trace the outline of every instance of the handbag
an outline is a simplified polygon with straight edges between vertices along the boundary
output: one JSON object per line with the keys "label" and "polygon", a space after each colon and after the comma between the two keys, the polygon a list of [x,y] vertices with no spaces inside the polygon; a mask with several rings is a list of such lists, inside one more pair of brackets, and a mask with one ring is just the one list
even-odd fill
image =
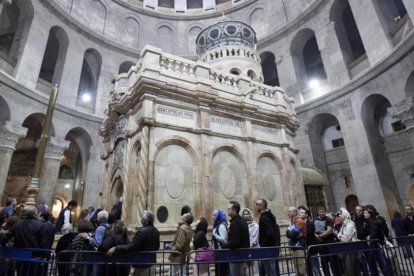
{"label": "handbag", "polygon": [[214,262],[215,258],[215,256],[214,251],[208,248],[201,248],[195,252],[195,261],[198,262]]}

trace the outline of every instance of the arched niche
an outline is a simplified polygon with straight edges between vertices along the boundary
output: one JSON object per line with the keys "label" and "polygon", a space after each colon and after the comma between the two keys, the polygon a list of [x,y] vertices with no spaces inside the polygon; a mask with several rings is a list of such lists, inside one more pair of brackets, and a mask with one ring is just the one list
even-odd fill
{"label": "arched niche", "polygon": [[174,44],[173,37],[173,32],[172,28],[166,25],[161,25],[157,30],[156,43],[157,47],[161,48],[164,52],[171,53],[173,53],[173,42]]}
{"label": "arched niche", "polygon": [[264,79],[263,83],[266,85],[273,86],[280,86],[279,78],[277,68],[275,61],[275,57],[273,53],[271,52],[264,52],[260,54],[260,55],[262,70],[263,75]]}
{"label": "arched niche", "polygon": [[77,97],[77,106],[84,108],[90,112],[94,112],[99,80],[101,70],[102,58],[100,54],[97,50],[93,49],[89,49],[85,51],[79,84],[78,88]]}
{"label": "arched niche", "polygon": [[188,43],[189,55],[196,55],[196,41],[197,37],[202,30],[202,28],[198,26],[195,26],[191,28],[188,33]]}
{"label": "arched niche", "polygon": [[48,38],[39,75],[39,78],[47,82],[53,84],[59,84],[61,79],[66,56],[67,50],[69,44],[69,40],[67,35],[63,28],[55,26],[50,29]]}
{"label": "arched niche", "polygon": [[330,20],[335,23],[335,30],[341,49],[343,55],[346,63],[349,65],[354,61],[366,54],[364,46],[349,3],[348,0],[336,0],[332,6],[330,12]]}
{"label": "arched niche", "polygon": [[118,74],[125,73],[127,73],[131,67],[135,65],[135,63],[131,61],[126,61],[122,63],[121,63],[119,67]]}
{"label": "arched niche", "polygon": [[[92,142],[90,135],[86,130],[80,127],[71,129],[66,135],[64,139],[70,141],[69,147],[65,151],[62,159],[61,160],[61,172],[58,183],[65,184],[71,183],[71,193],[73,198],[82,203],[85,186],[82,184],[86,182],[86,177]],[[66,172],[66,174],[62,173]]]}
{"label": "arched niche", "polygon": [[121,41],[133,47],[137,48],[139,47],[140,31],[140,24],[138,20],[133,16],[127,16],[122,22],[122,32],[120,32],[120,37]]}
{"label": "arched niche", "polygon": [[301,85],[302,89],[307,89],[311,80],[323,80],[327,78],[327,77],[322,59],[314,31],[310,29],[302,29],[296,34],[292,40],[290,48],[291,53],[293,60],[297,82]]}
{"label": "arched niche", "polygon": [[194,209],[195,200],[202,200],[197,198],[196,187],[196,166],[197,162],[193,150],[187,145],[178,141],[167,141],[160,148],[155,158],[154,167],[154,203],[155,213],[162,206],[166,206],[169,215],[165,222],[167,224],[175,224],[180,215],[180,210],[184,203]]}
{"label": "arched niche", "polygon": [[223,147],[214,152],[212,163],[212,167],[211,178],[213,205],[214,208],[222,208],[227,205],[230,200],[234,200],[243,205],[245,202],[246,197],[249,192],[249,189],[247,181],[247,171],[245,163],[240,153],[236,149],[229,147]]}

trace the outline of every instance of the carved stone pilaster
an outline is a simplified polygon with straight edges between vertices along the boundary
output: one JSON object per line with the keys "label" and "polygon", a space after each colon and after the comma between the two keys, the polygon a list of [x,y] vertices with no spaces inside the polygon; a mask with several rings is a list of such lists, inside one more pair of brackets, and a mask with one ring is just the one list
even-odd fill
{"label": "carved stone pilaster", "polygon": [[52,207],[54,193],[57,182],[58,181],[60,165],[60,159],[63,153],[70,145],[70,141],[64,140],[60,138],[54,137],[50,137],[48,141],[40,175],[39,184],[39,189],[37,197],[37,203],[44,203]]}
{"label": "carved stone pilaster", "polygon": [[12,156],[16,146],[17,141],[22,138],[26,135],[27,129],[21,126],[15,124],[9,121],[7,121],[0,124],[0,185],[0,200],[3,196],[4,190],[6,185],[7,177]]}

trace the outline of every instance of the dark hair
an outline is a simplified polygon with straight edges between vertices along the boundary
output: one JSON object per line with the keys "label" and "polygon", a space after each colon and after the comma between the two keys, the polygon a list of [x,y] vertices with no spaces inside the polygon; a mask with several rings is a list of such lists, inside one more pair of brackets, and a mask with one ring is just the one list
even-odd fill
{"label": "dark hair", "polygon": [[77,202],[75,200],[71,200],[70,202],[69,200],[68,206],[71,206],[76,207],[77,206]]}
{"label": "dark hair", "polygon": [[128,237],[128,230],[125,222],[121,220],[118,220],[114,222],[113,227],[113,231],[114,235],[118,234],[122,236],[125,239],[129,238]]}
{"label": "dark hair", "polygon": [[200,231],[202,231],[204,234],[205,235],[207,234],[208,224],[207,220],[205,218],[201,217],[199,220],[199,222],[196,227],[195,232],[195,234]]}
{"label": "dark hair", "polygon": [[86,218],[86,217],[89,213],[88,209],[82,209],[81,213],[80,211],[79,219],[81,219]]}
{"label": "dark hair", "polygon": [[265,209],[267,209],[268,204],[266,199],[262,198],[263,199],[260,199],[262,203],[262,207]]}
{"label": "dark hair", "polygon": [[77,227],[79,233],[86,232],[92,232],[93,228],[94,228],[92,223],[90,221],[86,220],[79,220]]}
{"label": "dark hair", "polygon": [[303,205],[300,205],[296,208],[299,210],[304,210],[306,215],[310,216],[310,213],[308,209]]}
{"label": "dark hair", "polygon": [[326,213],[327,210],[325,206],[318,206],[317,209],[317,211],[325,211]]}
{"label": "dark hair", "polygon": [[184,215],[184,219],[187,224],[190,225],[191,225],[192,221],[193,223],[194,218],[192,214],[190,213],[185,213]]}
{"label": "dark hair", "polygon": [[14,197],[9,197],[6,202],[6,206],[8,206],[12,205],[12,204],[15,199]]}
{"label": "dark hair", "polygon": [[398,211],[394,211],[393,216],[395,218],[401,218],[402,216],[400,212]]}
{"label": "dark hair", "polygon": [[198,249],[200,248],[207,247],[209,246],[208,241],[205,234],[201,231],[200,231],[196,233],[194,237],[193,242],[194,249]]}
{"label": "dark hair", "polygon": [[235,201],[230,201],[230,205],[231,203],[232,205],[231,209],[235,211],[236,211],[237,215],[240,211],[240,207],[241,208],[239,203]]}
{"label": "dark hair", "polygon": [[40,218],[41,216],[44,220],[45,221],[49,221],[51,216],[50,217],[50,213],[48,212],[43,212],[40,214]]}
{"label": "dark hair", "polygon": [[19,221],[19,217],[17,216],[11,216],[7,218],[5,224],[5,228],[8,230],[12,229],[15,224]]}
{"label": "dark hair", "polygon": [[191,213],[191,207],[187,205],[184,205],[181,210],[181,216],[187,213]]}
{"label": "dark hair", "polygon": [[372,204],[368,204],[364,207],[364,211],[365,210],[369,209],[374,212],[374,215],[371,217],[375,217],[379,215],[379,214],[376,209]]}

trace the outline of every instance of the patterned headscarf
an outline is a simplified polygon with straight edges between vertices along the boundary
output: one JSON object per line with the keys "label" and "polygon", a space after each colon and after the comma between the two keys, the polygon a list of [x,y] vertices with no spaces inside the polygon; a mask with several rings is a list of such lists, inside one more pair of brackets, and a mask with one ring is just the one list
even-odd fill
{"label": "patterned headscarf", "polygon": [[[243,218],[245,220],[247,224],[249,224],[253,222],[252,211],[250,209],[246,208],[244,208],[242,212]],[[249,213],[249,217],[247,218],[243,215],[246,211],[247,212]]]}
{"label": "patterned headscarf", "polygon": [[214,211],[213,214],[215,217],[216,218],[213,224],[213,228],[217,228],[220,224],[224,224],[227,228],[228,223],[226,214],[225,213],[222,209],[218,209]]}

